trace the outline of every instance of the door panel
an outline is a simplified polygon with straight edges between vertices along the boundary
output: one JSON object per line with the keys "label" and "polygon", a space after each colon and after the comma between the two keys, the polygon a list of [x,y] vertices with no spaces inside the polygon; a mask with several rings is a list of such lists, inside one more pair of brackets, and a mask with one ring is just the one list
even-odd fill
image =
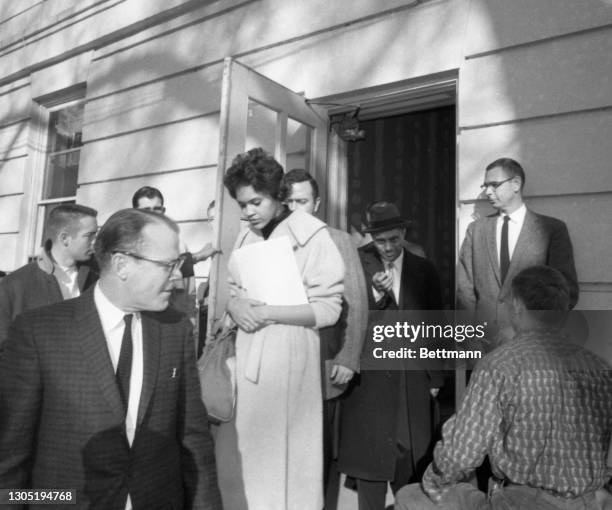
{"label": "door panel", "polygon": [[236,155],[252,148],[262,147],[273,155],[285,169],[304,168],[310,172],[318,179],[326,179],[325,167],[327,142],[327,115],[308,104],[303,96],[292,91],[228,57],[224,63],[221,105],[220,134],[216,198],[218,223],[217,244],[223,253],[216,257],[211,268],[208,331],[211,331],[211,322],[222,316],[228,296],[227,279],[227,262],[238,234],[241,229],[240,210],[223,185],[224,173]]}

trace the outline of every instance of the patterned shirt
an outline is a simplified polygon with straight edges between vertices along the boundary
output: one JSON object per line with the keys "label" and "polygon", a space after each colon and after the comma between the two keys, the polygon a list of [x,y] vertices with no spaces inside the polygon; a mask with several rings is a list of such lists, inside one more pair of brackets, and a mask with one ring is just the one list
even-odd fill
{"label": "patterned shirt", "polygon": [[604,362],[591,353],[556,334],[541,331],[523,333],[483,358],[473,373],[465,396],[457,412],[443,426],[443,439],[436,445],[433,462],[428,468],[423,478],[423,488],[432,500],[439,501],[448,486],[466,478],[488,455],[495,476],[513,483],[544,489],[565,497],[577,496],[601,488],[612,473],[606,468],[606,456],[612,428],[612,371]]}

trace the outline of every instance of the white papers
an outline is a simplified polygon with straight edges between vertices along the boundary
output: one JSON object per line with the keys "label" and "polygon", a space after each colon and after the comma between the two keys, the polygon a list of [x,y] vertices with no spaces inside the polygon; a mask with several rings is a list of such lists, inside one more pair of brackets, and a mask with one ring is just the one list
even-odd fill
{"label": "white papers", "polygon": [[289,238],[285,236],[247,245],[235,251],[234,256],[241,282],[241,286],[246,290],[246,294],[249,299],[257,300],[269,305],[296,305],[308,303],[303,284],[293,252],[293,248]]}

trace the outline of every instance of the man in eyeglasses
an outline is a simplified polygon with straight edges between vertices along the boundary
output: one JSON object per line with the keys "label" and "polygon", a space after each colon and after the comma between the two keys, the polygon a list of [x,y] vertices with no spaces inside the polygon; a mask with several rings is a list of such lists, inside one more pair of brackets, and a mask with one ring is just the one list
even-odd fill
{"label": "man in eyeglasses", "polygon": [[19,315],[11,328],[0,363],[0,487],[18,490],[51,488],[55,491],[74,490],[70,494],[63,492],[63,501],[70,501],[75,509],[124,510],[158,508],[222,510],[217,484],[213,442],[208,427],[205,408],[201,401],[190,326],[185,316],[168,307],[173,281],[180,273],[178,226],[164,215],[127,208],[112,215],[102,227],[95,242],[95,253],[101,273],[97,284],[77,298]]}
{"label": "man in eyeglasses", "polygon": [[509,312],[511,300],[510,283],[515,275],[527,267],[535,265],[547,265],[559,270],[566,279],[570,289],[570,307],[574,307],[578,298],[578,287],[572,245],[565,223],[557,219],[535,213],[525,206],[522,195],[525,182],[525,172],[518,162],[509,158],[500,158],[487,165],[484,182],[481,187],[490,204],[497,210],[496,214],[476,220],[469,225],[461,248],[457,279],[457,295],[458,307],[475,313],[475,320],[482,322],[487,321],[490,328],[490,335],[491,348],[512,334],[509,328]]}
{"label": "man in eyeglasses", "polygon": [[[174,290],[171,305],[177,309],[186,313],[194,323],[196,322],[195,297],[196,290],[195,283],[195,273],[194,268],[195,264],[202,262],[215,255],[218,252],[209,241],[203,248],[196,252],[190,252],[185,244],[181,239],[180,244],[180,250],[184,260],[180,269],[180,274],[182,278],[174,282]],[[145,186],[138,189],[132,197],[132,206],[136,209],[148,210],[160,214],[165,214],[164,198],[160,190],[154,187],[149,186]]]}

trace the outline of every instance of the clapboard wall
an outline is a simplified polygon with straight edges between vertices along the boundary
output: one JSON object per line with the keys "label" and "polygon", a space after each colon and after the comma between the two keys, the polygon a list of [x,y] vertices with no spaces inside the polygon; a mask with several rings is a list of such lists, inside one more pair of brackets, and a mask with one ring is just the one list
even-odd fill
{"label": "clapboard wall", "polygon": [[435,80],[437,76],[457,77],[457,237],[459,245],[471,218],[488,210],[478,193],[485,165],[499,156],[511,156],[522,162],[527,172],[526,196],[534,210],[562,218],[568,225],[574,243],[583,308],[612,308],[612,229],[609,219],[612,214],[612,143],[612,84],[612,5],[604,0],[541,0],[537,2],[492,0],[351,0],[242,0],[207,1],[165,0],[48,0],[1,3],[0,12],[0,260],[5,271],[24,263],[32,244],[32,220],[41,168],[40,121],[37,108],[41,99],[77,84],[86,84],[86,104],[77,201],[99,209],[101,222],[117,208],[128,206],[133,191],[146,183],[160,188],[165,193],[169,215],[180,223],[186,242],[194,249],[211,237],[205,220],[206,208],[216,191],[222,59],[229,55],[311,99],[408,81]]}

